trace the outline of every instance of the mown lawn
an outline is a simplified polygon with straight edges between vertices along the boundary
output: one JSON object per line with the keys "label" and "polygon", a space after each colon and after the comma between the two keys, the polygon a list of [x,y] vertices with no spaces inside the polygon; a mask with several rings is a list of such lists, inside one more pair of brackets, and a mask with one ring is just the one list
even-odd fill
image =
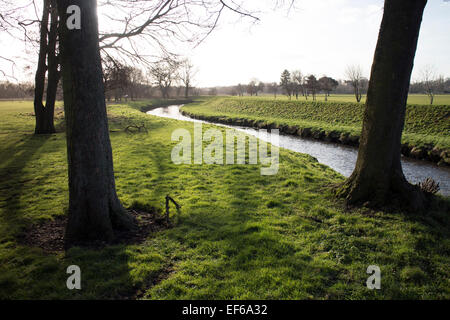
{"label": "mown lawn", "polygon": [[[343,102],[356,103],[356,97],[352,94],[332,94],[327,98],[328,102]],[[425,94],[409,94],[407,104],[412,104],[429,105],[430,101],[429,97]],[[450,105],[450,94],[435,95],[433,105]],[[325,94],[318,94],[317,97],[317,101],[324,102],[325,98]],[[289,100],[287,96],[281,94],[277,94],[277,99],[284,100]],[[257,97],[264,98],[270,98],[274,96],[270,94],[265,94]],[[361,103],[365,103],[366,95],[363,95],[362,98]],[[300,101],[304,101],[305,97],[300,96],[299,99]],[[312,100],[312,96],[308,96],[308,101]]]}
{"label": "mown lawn", "polygon": [[[208,117],[221,117],[235,119],[247,119],[280,125],[295,126],[299,128],[308,128],[315,132],[336,132],[350,136],[359,136],[361,132],[364,104],[341,102],[306,101],[299,99],[298,101],[268,97],[218,97],[206,99],[199,103],[185,106],[181,109],[192,115],[200,115]],[[407,105],[405,126],[401,143],[419,147],[431,145],[430,149],[435,146],[443,150],[450,150],[450,105]]]}
{"label": "mown lawn", "polygon": [[[32,104],[0,102],[0,299],[110,299],[132,297],[151,299],[426,299],[450,299],[450,248],[449,199],[437,198],[426,216],[370,211],[366,209],[346,210],[342,202],[334,199],[329,186],[343,181],[343,177],[309,156],[281,150],[279,173],[274,176],[260,176],[260,165],[175,165],[170,160],[171,151],[177,142],[170,141],[174,129],[185,128],[192,132],[194,124],[149,116],[125,105],[108,107],[118,193],[126,208],[133,205],[163,207],[165,194],[169,194],[183,206],[174,228],[154,234],[142,245],[118,245],[99,250],[75,248],[66,253],[48,254],[39,249],[22,245],[19,239],[25,228],[65,214],[68,204],[67,174],[65,137],[63,133],[38,137],[32,136],[34,119],[30,114]],[[71,291],[66,288],[66,268],[74,263],[82,269],[82,291]],[[382,271],[381,290],[366,289],[366,270],[369,265],[378,265]],[[144,122],[150,133],[127,134],[123,130],[126,124]]]}

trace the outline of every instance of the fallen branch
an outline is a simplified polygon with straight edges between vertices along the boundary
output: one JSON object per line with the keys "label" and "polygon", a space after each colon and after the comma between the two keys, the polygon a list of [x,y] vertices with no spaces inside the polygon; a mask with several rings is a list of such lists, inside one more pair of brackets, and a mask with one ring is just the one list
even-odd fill
{"label": "fallen branch", "polygon": [[170,221],[169,215],[170,205],[169,207],[171,201],[176,207],[178,213],[181,206],[175,200],[168,195],[166,197],[166,222],[169,223]]}
{"label": "fallen branch", "polygon": [[[140,124],[142,125],[137,125],[135,124],[129,125],[125,128],[125,132],[130,133],[145,131],[147,134],[148,132],[147,128],[146,128],[144,123]],[[135,129],[138,131],[134,131],[130,129]]]}

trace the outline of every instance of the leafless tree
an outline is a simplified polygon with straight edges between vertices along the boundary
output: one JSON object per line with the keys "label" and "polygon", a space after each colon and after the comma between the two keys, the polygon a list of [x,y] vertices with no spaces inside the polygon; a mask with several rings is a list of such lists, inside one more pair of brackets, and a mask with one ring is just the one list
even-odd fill
{"label": "leafless tree", "polygon": [[[102,61],[108,58],[116,60],[126,64],[144,64],[148,67],[160,57],[174,55],[166,48],[167,39],[189,42],[198,45],[215,29],[224,11],[232,11],[243,17],[258,20],[256,16],[231,0],[160,0],[156,1],[140,0],[98,0],[98,5],[103,13],[102,17],[104,21],[103,28],[99,32],[99,38]],[[58,15],[53,13],[56,9],[56,0],[45,0],[41,2],[36,0],[23,1],[1,0],[0,5],[1,10],[0,21],[0,30],[7,32],[16,38],[20,38],[37,48],[39,55],[36,77],[36,93],[35,97],[36,123],[36,133],[45,133],[54,132],[52,101],[56,99],[56,90],[58,86],[60,75],[58,40],[56,31],[59,27]],[[0,59],[9,61],[14,65],[12,58],[0,56]],[[45,105],[41,102],[45,92],[47,99]],[[49,84],[45,90],[45,81]],[[0,73],[6,75],[5,70]]]}
{"label": "leafless tree", "polygon": [[170,89],[172,85],[177,79],[178,70],[181,63],[168,57],[166,57],[153,65],[149,70],[150,75],[154,82],[154,84],[158,86],[161,92],[163,99],[170,99]]}
{"label": "leafless tree", "polygon": [[396,208],[407,209],[415,215],[429,212],[424,210],[430,203],[419,186],[410,184],[406,179],[403,172],[401,162],[401,139],[404,126],[407,100],[410,82],[424,10],[428,0],[385,0],[384,5],[384,11],[372,67],[364,115],[358,156],[355,168],[352,174],[339,190],[338,194],[344,197],[349,205],[362,204],[366,207],[376,208],[393,206]]}
{"label": "leafless tree", "polygon": [[257,95],[257,84],[256,80],[251,80],[249,84],[247,86],[247,92],[250,96]]}
{"label": "leafless tree", "polygon": [[251,96],[256,95],[254,96],[258,96],[258,92],[262,92],[264,90],[265,84],[257,79],[255,78],[250,81],[250,82],[247,86],[247,93]]}
{"label": "leafless tree", "polygon": [[298,97],[301,91],[302,93],[303,89],[303,75],[301,71],[299,70],[295,70],[291,72],[291,80],[293,93],[298,101]]}
{"label": "leafless tree", "polygon": [[[30,1],[16,1],[4,0],[0,2],[1,13],[0,16],[0,30],[15,39],[19,39],[30,45],[38,53],[37,66],[35,76],[35,84],[34,107],[36,118],[35,134],[46,134],[55,132],[53,121],[54,108],[59,79],[60,78],[58,57],[57,56],[58,48],[57,44],[58,40],[58,22],[59,18],[56,7],[56,0],[44,0],[38,3],[34,0]],[[2,56],[2,60],[11,61],[11,66],[15,65],[11,58]],[[2,74],[8,76],[3,70]],[[46,100],[44,105],[44,95]]]}
{"label": "leafless tree", "polygon": [[[124,39],[129,39],[136,35],[143,34],[149,25],[154,25],[155,19],[161,19],[156,28],[170,35],[170,29],[162,27],[164,21],[178,32],[182,24],[193,27],[199,22],[190,19],[191,15],[196,16],[197,11],[203,7],[209,14],[206,36],[214,29],[222,13],[226,9],[256,19],[250,14],[245,12],[231,0],[210,1],[206,0],[152,1],[137,0],[123,1],[118,0],[113,3],[123,3],[133,9],[139,4],[159,4],[156,10],[142,10],[140,15],[137,14],[127,17],[120,33],[105,33],[99,32],[97,16],[97,0],[57,0],[59,15],[64,22],[68,17],[67,9],[76,4],[83,13],[81,17],[82,28],[76,32],[71,32],[65,23],[60,23],[60,56],[64,87],[64,102],[65,108],[69,187],[69,199],[68,222],[66,228],[66,248],[88,241],[113,241],[116,231],[137,230],[135,221],[126,211],[117,196],[114,174],[112,151],[109,135],[99,43],[99,38],[103,41],[102,49],[115,48],[120,52],[136,52],[137,57],[140,53],[130,44],[130,51],[119,43]],[[168,15],[173,4],[184,15],[175,17]],[[137,25],[131,21],[134,16],[142,16],[144,22]],[[161,33],[154,37],[156,43],[161,43]],[[215,7],[208,7],[209,3]],[[149,14],[154,18],[148,18]],[[148,33],[148,37],[153,37]]]}
{"label": "leafless tree", "polygon": [[129,93],[131,100],[135,100],[143,96],[144,91],[143,88],[145,88],[145,80],[146,80],[142,71],[142,70],[136,67],[132,67],[131,69],[130,67],[129,79],[129,83],[128,87],[129,89]]}
{"label": "leafless tree", "polygon": [[[428,96],[430,100],[430,105],[432,105],[433,104],[435,95],[439,88],[439,84],[443,79],[443,77],[437,77],[436,74],[435,67],[431,65],[427,65],[422,69],[420,73],[421,81],[423,85],[425,92]],[[438,79],[442,79],[440,82]]]}
{"label": "leafless tree", "polygon": [[258,92],[262,92],[264,90],[265,84],[257,79],[255,78],[253,78],[247,86],[247,93],[251,96],[256,95],[254,96],[258,96]]}
{"label": "leafless tree", "polygon": [[[28,3],[12,0],[0,0],[0,31],[4,36],[8,35],[14,39],[21,39],[32,44],[37,45],[30,30],[34,25],[38,25],[39,21],[39,17],[36,15],[31,18],[26,15],[24,9],[31,6],[29,1]],[[7,63],[10,67],[6,70],[0,70],[0,75],[7,79],[16,81],[18,80],[15,76],[16,62],[14,57],[7,56],[0,52],[0,60]]]}
{"label": "leafless tree", "polygon": [[362,97],[362,92],[364,89],[364,85],[366,82],[364,81],[363,72],[361,66],[357,65],[351,65],[346,68],[345,74],[348,80],[348,83],[353,87],[355,96],[358,103],[361,101]]}
{"label": "leafless tree", "polygon": [[236,87],[236,89],[238,96],[244,96],[245,90],[243,85],[242,84],[238,84]]}
{"label": "leafless tree", "polygon": [[178,75],[181,82],[184,86],[184,94],[185,98],[189,98],[189,91],[192,87],[192,83],[197,71],[192,63],[189,59],[184,59],[180,64],[179,71]]}
{"label": "leafless tree", "polygon": [[136,79],[139,76],[133,73],[139,73],[139,70],[123,64],[113,59],[107,59],[103,64],[103,75],[104,81],[105,93],[108,99],[109,99],[112,93],[116,102],[121,101],[123,97],[129,96],[133,99],[132,87],[134,81],[140,81]]}
{"label": "leafless tree", "polygon": [[316,99],[316,95],[319,89],[319,83],[317,79],[314,75],[309,75],[306,79],[305,87],[306,85],[306,87],[312,95],[314,102]]}
{"label": "leafless tree", "polygon": [[277,98],[277,94],[279,89],[279,87],[278,83],[274,82],[268,85],[269,91],[270,92],[274,94],[274,98],[276,99]]}
{"label": "leafless tree", "polygon": [[[163,55],[167,56],[172,53],[167,47],[165,39],[171,39],[171,41],[180,41],[192,43],[196,46],[209,36],[216,27],[225,10],[237,13],[242,17],[251,19],[253,21],[260,20],[254,14],[232,0],[160,0],[156,1],[140,0],[101,0],[98,5],[102,7],[103,17],[106,22],[104,26],[105,29],[100,31],[100,47],[103,54],[111,49],[115,49],[115,54],[140,64],[145,63],[150,64]],[[120,11],[120,18],[115,14],[108,14],[108,12],[115,13]]]}
{"label": "leafless tree", "polygon": [[259,92],[263,93],[265,86],[265,84],[263,82],[259,81],[258,82],[256,89],[256,96],[258,96],[258,92]]}
{"label": "leafless tree", "polygon": [[324,76],[318,80],[320,89],[321,90],[325,93],[325,101],[327,101],[328,97],[329,96],[331,91],[332,91],[337,87],[339,83],[334,79],[330,77]]}

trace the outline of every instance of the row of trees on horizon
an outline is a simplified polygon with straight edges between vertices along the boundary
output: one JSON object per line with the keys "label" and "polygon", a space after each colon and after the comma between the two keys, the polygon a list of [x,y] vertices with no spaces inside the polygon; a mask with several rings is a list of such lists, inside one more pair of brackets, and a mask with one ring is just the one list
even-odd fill
{"label": "row of trees on horizon", "polygon": [[[248,85],[238,84],[237,86],[212,88],[208,91],[210,95],[215,95],[219,94],[223,95],[242,96],[246,95],[253,96],[258,96],[258,94],[272,94],[276,99],[278,94],[285,94],[290,100],[294,97],[298,100],[300,95],[307,100],[311,96],[314,102],[318,93],[323,93],[326,102],[332,92],[336,94],[353,94],[357,102],[361,101],[362,97],[367,91],[369,80],[363,76],[362,67],[355,65],[347,67],[345,74],[346,80],[336,80],[325,75],[319,78],[313,74],[305,75],[299,70],[289,71],[286,69],[282,72],[279,83],[277,82],[264,83],[255,78],[250,81]],[[428,95],[431,104],[433,104],[435,94],[450,94],[450,78],[446,78],[441,75],[436,77],[430,67],[425,67],[421,72],[421,77],[419,81],[415,81],[410,84],[409,94],[424,94]]]}
{"label": "row of trees on horizon", "polygon": [[[198,96],[202,94],[206,95],[207,91],[200,92],[199,89],[192,86],[192,82],[196,72],[192,64],[189,59],[181,59],[177,60],[170,57],[166,57],[155,63],[147,67],[145,71],[141,68],[137,66],[127,64],[109,56],[102,61],[103,71],[103,76],[106,100],[118,102],[129,99],[134,100],[148,98],[161,98],[168,99],[172,97],[179,97]],[[22,99],[33,98],[35,93],[35,85],[27,82],[21,83],[6,82],[0,82],[0,99]],[[58,100],[62,100],[62,83],[59,81],[56,97]],[[45,78],[44,88],[48,88],[48,78]],[[44,98],[48,90],[44,89]]]}
{"label": "row of trees on horizon", "polygon": [[298,70],[290,72],[288,70],[284,70],[281,75],[280,82],[264,83],[256,79],[254,79],[247,85],[238,84],[237,86],[231,88],[230,94],[236,96],[244,96],[246,92],[249,96],[258,96],[259,93],[272,94],[276,100],[278,94],[284,94],[290,98],[294,97],[298,100],[299,96],[303,96],[307,100],[310,95],[315,102],[316,96],[321,91],[325,93],[325,100],[329,96],[331,91],[335,90],[340,84],[338,81],[330,77],[324,76],[319,79],[317,79],[315,75],[302,76],[304,75]]}
{"label": "row of trees on horizon", "polygon": [[[346,80],[337,80],[323,74],[320,78],[313,74],[304,75],[300,70],[289,71],[285,70],[281,73],[280,82],[270,82],[266,83],[254,78],[247,84],[239,84],[235,86],[200,88],[193,85],[195,77],[198,71],[193,65],[189,59],[175,59],[168,57],[162,59],[144,70],[138,66],[132,66],[109,57],[103,61],[103,72],[106,101],[122,102],[122,101],[152,98],[160,98],[164,99],[206,95],[214,96],[219,95],[244,96],[273,95],[275,99],[281,94],[286,95],[289,99],[302,97],[308,100],[309,96],[314,102],[318,94],[323,93],[325,102],[331,94],[353,94],[357,102],[361,101],[363,95],[367,93],[368,79],[363,76],[362,68],[356,65],[347,67],[345,74]],[[450,79],[443,76],[434,76],[431,68],[427,67],[422,70],[420,80],[410,83],[409,94],[427,94],[432,105],[436,94],[450,94]],[[35,91],[34,83],[16,83],[5,81],[0,83],[0,99],[22,99],[33,98]],[[61,83],[58,84],[57,99],[62,100],[62,90]],[[47,86],[48,79],[45,80]]]}

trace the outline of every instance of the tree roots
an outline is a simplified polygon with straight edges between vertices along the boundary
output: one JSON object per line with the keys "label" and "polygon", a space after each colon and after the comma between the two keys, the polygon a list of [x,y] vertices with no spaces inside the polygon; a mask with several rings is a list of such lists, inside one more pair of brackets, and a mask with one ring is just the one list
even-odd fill
{"label": "tree roots", "polygon": [[366,207],[377,209],[383,208],[398,209],[412,213],[423,213],[428,206],[431,194],[425,194],[419,186],[410,184],[402,175],[395,175],[389,178],[388,183],[381,183],[375,179],[371,180],[367,179],[362,179],[359,175],[354,173],[350,178],[336,189],[336,194],[338,197],[345,198],[347,205],[362,205]]}

